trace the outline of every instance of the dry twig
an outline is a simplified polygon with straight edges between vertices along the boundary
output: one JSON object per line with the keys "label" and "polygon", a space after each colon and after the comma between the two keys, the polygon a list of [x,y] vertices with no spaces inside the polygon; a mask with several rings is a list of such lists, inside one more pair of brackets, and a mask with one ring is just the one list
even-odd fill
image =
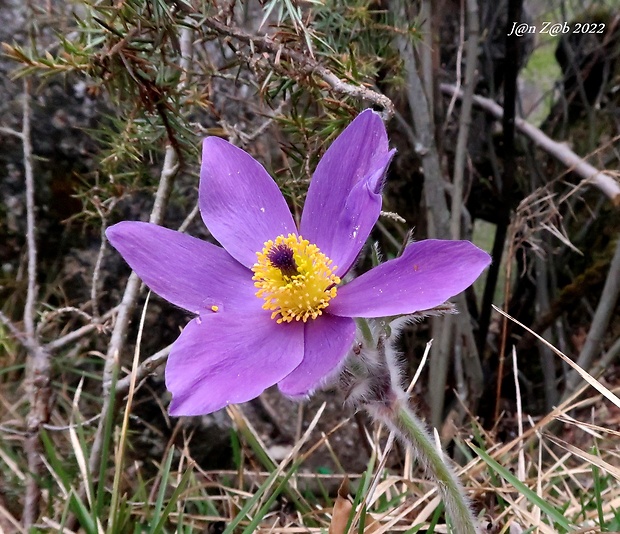
{"label": "dry twig", "polygon": [[51,391],[50,380],[51,366],[49,353],[40,343],[38,339],[35,324],[36,301],[38,292],[37,283],[37,254],[35,228],[34,178],[30,120],[30,92],[29,81],[25,79],[23,99],[23,120],[21,137],[23,148],[24,170],[26,189],[26,238],[28,257],[28,273],[27,294],[24,312],[24,335],[28,352],[27,373],[28,395],[30,407],[26,422],[27,434],[24,446],[28,462],[28,473],[22,520],[24,527],[28,528],[34,524],[38,517],[41,492],[39,480],[43,470],[43,463],[41,458],[42,446],[39,433],[42,426],[49,421]]}
{"label": "dry twig", "polygon": [[[144,360],[142,362],[137,368],[135,372],[135,377],[131,374],[128,375],[119,380],[116,384],[115,392],[118,398],[119,397],[127,393],[129,390],[132,379],[136,384],[146,378],[158,368],[166,362],[172,346],[172,344],[165,347]],[[109,387],[111,384],[104,384],[104,387]]]}
{"label": "dry twig", "polygon": [[61,337],[47,343],[44,347],[46,351],[53,353],[70,344],[87,335],[96,330],[106,330],[107,327],[105,323],[115,315],[119,311],[119,306],[116,306],[108,311],[100,317],[98,321],[87,324]]}
{"label": "dry twig", "polygon": [[[614,206],[620,206],[620,184],[608,173],[597,169],[571,150],[569,147],[550,138],[539,129],[521,118],[515,117],[515,126],[520,132],[528,137],[538,146],[554,157],[569,169],[577,174],[583,179],[583,183],[591,183],[612,200]],[[504,111],[501,106],[491,99],[474,94],[474,103],[479,107],[500,120],[503,116]],[[443,93],[449,95],[457,94],[461,99],[464,94],[451,84],[440,84],[440,88]]]}

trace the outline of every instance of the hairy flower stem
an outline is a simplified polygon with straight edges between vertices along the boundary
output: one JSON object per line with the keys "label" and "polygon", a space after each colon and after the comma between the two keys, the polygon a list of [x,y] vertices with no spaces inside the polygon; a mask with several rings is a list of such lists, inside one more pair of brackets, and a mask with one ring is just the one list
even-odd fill
{"label": "hairy flower stem", "polygon": [[441,493],[447,513],[451,520],[453,532],[457,534],[477,534],[476,523],[461,485],[452,469],[444,462],[441,452],[437,449],[427,431],[424,424],[418,417],[407,405],[407,400],[400,395],[394,395],[394,399],[390,405],[371,404],[366,406],[368,413],[376,420],[384,424],[399,437],[406,445],[410,446],[429,477],[436,482]]}
{"label": "hairy flower stem", "polygon": [[388,338],[389,334],[397,336],[399,328],[407,322],[392,321],[389,325],[386,320],[369,323],[363,319],[357,319],[358,339],[352,351],[348,364],[341,374],[340,383],[346,393],[347,400],[355,406],[365,408],[372,418],[385,425],[401,439],[406,446],[410,446],[429,478],[437,483],[448,516],[452,523],[452,531],[456,534],[478,534],[476,522],[461,484],[450,466],[445,462],[441,451],[436,447],[423,422],[408,406],[408,394],[400,387],[402,372]]}

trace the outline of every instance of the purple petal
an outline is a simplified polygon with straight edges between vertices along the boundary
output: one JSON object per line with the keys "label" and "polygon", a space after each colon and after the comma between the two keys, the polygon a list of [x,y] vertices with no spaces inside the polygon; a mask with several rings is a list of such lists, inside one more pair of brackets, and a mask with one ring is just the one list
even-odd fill
{"label": "purple petal", "polygon": [[394,151],[389,151],[386,131],[380,116],[371,110],[366,110],[359,115],[330,146],[319,163],[310,185],[301,220],[300,232],[303,237],[318,246],[338,267],[337,274],[342,277],[354,262],[377,219],[381,208],[381,191],[386,170]]}
{"label": "purple petal", "polygon": [[212,234],[233,257],[248,268],[256,262],[256,252],[261,251],[265,242],[280,235],[297,234],[297,230],[289,209],[277,185],[260,164],[244,151],[217,137],[209,137],[204,140],[203,147],[199,196],[199,202],[202,218]]}
{"label": "purple petal", "polygon": [[188,324],[172,348],[165,371],[166,386],[173,396],[168,412],[175,416],[208,414],[229,404],[245,402],[256,397],[283,378],[299,365],[303,356],[303,324],[297,322],[280,324],[270,318],[270,314],[265,312],[248,315],[214,314],[195,319]]}
{"label": "purple petal", "polygon": [[304,355],[302,363],[284,379],[279,382],[279,388],[285,394],[291,396],[302,396],[310,393],[336,372],[353,343],[355,335],[355,322],[351,319],[324,314],[315,319],[306,323],[304,333]]}
{"label": "purple petal", "polygon": [[253,284],[251,272],[236,261],[222,248],[195,238],[157,225],[141,222],[121,222],[107,229],[106,234],[111,244],[118,250],[125,260],[144,282],[156,293],[172,303],[193,313],[212,313],[211,306],[218,306],[220,312],[230,310],[239,311],[260,309],[263,301],[255,296],[256,289]]}
{"label": "purple petal", "polygon": [[401,257],[386,262],[339,288],[337,296],[330,302],[329,310],[331,314],[346,317],[384,317],[411,313],[432,308],[443,303],[472,284],[491,261],[491,257],[468,241],[426,240],[409,245]]}

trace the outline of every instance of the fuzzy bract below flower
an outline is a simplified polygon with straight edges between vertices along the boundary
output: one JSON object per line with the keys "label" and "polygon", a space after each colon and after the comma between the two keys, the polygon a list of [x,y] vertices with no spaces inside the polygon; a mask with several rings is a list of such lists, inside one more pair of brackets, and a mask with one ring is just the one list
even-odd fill
{"label": "fuzzy bract below flower", "polygon": [[244,151],[215,136],[204,139],[198,203],[204,223],[223,248],[153,224],[124,221],[107,229],[109,241],[150,288],[170,302],[195,314],[171,349],[166,369],[166,384],[173,396],[170,408],[171,415],[195,415],[209,413],[227,405],[248,401],[276,383],[282,392],[290,396],[307,395],[335,373],[354,342],[356,328],[353,318],[396,316],[433,308],[467,288],[490,262],[489,256],[468,241],[427,240],[410,244],[401,256],[386,262],[342,286],[340,282],[352,266],[380,213],[383,181],[392,156],[382,119],[370,109],[360,114],[331,145],[319,163],[311,182],[298,229],[280,191],[263,167]]}

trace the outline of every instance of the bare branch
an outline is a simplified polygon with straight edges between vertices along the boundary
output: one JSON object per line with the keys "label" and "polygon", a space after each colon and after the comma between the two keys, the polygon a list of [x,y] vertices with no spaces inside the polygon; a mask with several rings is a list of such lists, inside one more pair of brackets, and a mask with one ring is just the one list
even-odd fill
{"label": "bare branch", "polygon": [[31,339],[14,324],[9,317],[8,317],[0,310],[0,321],[8,328],[10,332],[17,341],[28,351],[34,351],[34,345]]}
{"label": "bare branch", "polygon": [[[433,234],[438,237],[444,239],[449,237],[449,220],[450,216],[445,198],[445,191],[446,187],[442,172],[432,129],[432,119],[427,98],[425,94],[422,81],[418,73],[418,68],[412,44],[405,36],[397,35],[396,40],[404,65],[408,101],[414,130],[409,135],[410,139],[415,139],[416,143],[414,147],[421,160],[424,174],[424,195]],[[400,16],[397,10],[395,15]]]}
{"label": "bare branch", "polygon": [[194,31],[190,25],[187,19],[187,25],[182,26],[180,33],[180,52],[181,57],[179,66],[181,74],[179,84],[179,89],[181,90],[188,86],[191,78],[191,68],[193,56],[193,39]]}
{"label": "bare branch", "polygon": [[[396,40],[404,65],[408,101],[415,133],[411,132],[411,127],[406,124],[409,138],[416,140],[415,148],[421,160],[424,174],[424,196],[432,236],[447,239],[450,235],[450,216],[445,196],[446,185],[442,171],[435,141],[430,109],[417,68],[416,58],[411,41],[402,35],[397,35]],[[429,391],[432,410],[432,424],[436,426],[440,424],[443,410],[445,386],[449,362],[449,352],[450,346],[448,332],[452,331],[452,323],[457,334],[455,342],[462,346],[463,367],[466,374],[467,388],[470,393],[469,406],[474,407],[482,390],[482,369],[473,334],[472,326],[464,294],[460,294],[454,300],[461,314],[454,316],[447,316],[433,321],[433,330],[441,334],[433,336],[442,339],[439,356],[433,359],[430,374],[431,385]],[[398,0],[391,0],[390,8],[397,18],[403,18]]]}
{"label": "bare branch", "polygon": [[35,224],[34,181],[32,148],[30,135],[30,106],[29,81],[24,81],[23,108],[23,128],[22,133],[23,151],[24,171],[26,187],[26,221],[27,225],[26,234],[28,257],[28,276],[27,295],[24,313],[24,327],[26,335],[34,340],[35,336],[35,328],[34,319],[37,289],[36,273],[37,267],[37,253],[35,235]]}
{"label": "bare branch", "polygon": [[[445,196],[446,185],[441,169],[439,157],[434,137],[432,117],[428,98],[424,90],[423,82],[419,75],[416,57],[411,41],[404,36],[398,35],[395,40],[403,61],[410,115],[414,131],[408,136],[416,141],[414,148],[421,160],[424,176],[424,185],[423,189],[430,235],[446,239],[450,233],[450,216]],[[432,319],[433,338],[440,338],[438,350],[429,367],[429,403],[432,408],[431,425],[440,426],[444,403],[444,393],[450,358],[451,334],[454,330],[452,317]],[[399,2],[394,0],[389,4],[397,19],[402,18],[404,13]],[[407,130],[412,128],[407,124]]]}
{"label": "bare branch", "polygon": [[44,466],[41,457],[42,447],[39,432],[43,424],[48,423],[50,412],[49,404],[51,395],[50,378],[51,369],[50,355],[38,342],[34,319],[37,295],[37,254],[35,232],[34,178],[30,118],[30,93],[29,80],[24,81],[22,138],[26,192],[26,238],[28,258],[28,277],[26,302],[24,312],[24,327],[28,350],[28,362],[27,378],[30,409],[26,423],[28,435],[24,444],[28,462],[28,474],[22,519],[25,529],[31,526],[38,520],[41,491],[38,484]]}
{"label": "bare branch", "polygon": [[53,353],[81,338],[96,330],[101,330],[106,329],[105,322],[116,314],[119,310],[119,306],[116,306],[100,317],[100,321],[85,325],[65,335],[46,344],[43,348],[48,352]]}
{"label": "bare branch", "polygon": [[0,133],[1,133],[19,138],[19,139],[23,139],[23,135],[22,132],[17,131],[7,127],[0,126]]}
{"label": "bare branch", "polygon": [[592,374],[593,376],[597,376],[609,367],[620,354],[620,336],[601,358],[597,364],[593,367]]}
{"label": "bare branch", "polygon": [[174,178],[178,171],[180,166],[177,153],[172,145],[167,145],[158,188],[149,220],[150,223],[157,224],[162,224],[165,211],[172,187]]}
{"label": "bare branch", "polygon": [[192,209],[190,212],[186,217],[178,229],[178,232],[184,233],[199,213],[199,206],[197,203]]}
{"label": "bare branch", "polygon": [[[97,288],[102,264],[106,249],[107,241],[105,238],[105,232],[107,225],[107,221],[106,214],[100,202],[96,198],[95,205],[96,209],[101,219],[100,245],[93,272],[91,284],[91,301],[92,313],[96,323],[99,321],[98,293]],[[112,199],[111,203],[105,207],[108,211],[112,209],[116,203],[116,199]]]}
{"label": "bare branch", "polygon": [[451,197],[451,217],[450,230],[452,239],[461,239],[461,213],[463,202],[463,189],[464,173],[471,119],[472,106],[478,57],[478,48],[479,28],[477,0],[467,0],[467,24],[468,32],[466,48],[466,62],[464,86],[464,95],[462,101],[455,155],[453,181],[453,189]]}
{"label": "bare branch", "polygon": [[[572,171],[579,175],[585,183],[591,183],[612,200],[614,206],[620,206],[620,184],[608,173],[597,169],[571,150],[569,147],[550,138],[538,128],[521,118],[515,117],[515,126],[520,132],[528,137],[538,146],[554,157]],[[474,95],[474,103],[479,107],[500,120],[503,115],[503,108],[492,99]],[[440,88],[443,93],[449,95],[457,94],[461,99],[464,94],[451,84],[440,84]]]}
{"label": "bare branch", "polygon": [[[136,370],[135,381],[137,383],[144,379],[167,361],[168,356],[173,345],[171,344],[157,352],[143,361]],[[132,375],[128,375],[117,382],[115,390],[117,396],[121,396],[128,392],[132,379]],[[108,383],[103,385],[109,387]]]}
{"label": "bare branch", "polygon": [[[546,409],[550,411],[557,405],[557,401],[559,396],[556,385],[555,368],[555,360],[552,352],[543,342],[538,342],[538,347],[543,375],[544,382],[545,402]],[[535,254],[536,289],[535,306],[537,315],[541,315],[550,309],[550,300],[548,287],[547,264],[541,254]],[[547,338],[551,338],[551,329],[548,328],[543,331],[543,337]]]}

